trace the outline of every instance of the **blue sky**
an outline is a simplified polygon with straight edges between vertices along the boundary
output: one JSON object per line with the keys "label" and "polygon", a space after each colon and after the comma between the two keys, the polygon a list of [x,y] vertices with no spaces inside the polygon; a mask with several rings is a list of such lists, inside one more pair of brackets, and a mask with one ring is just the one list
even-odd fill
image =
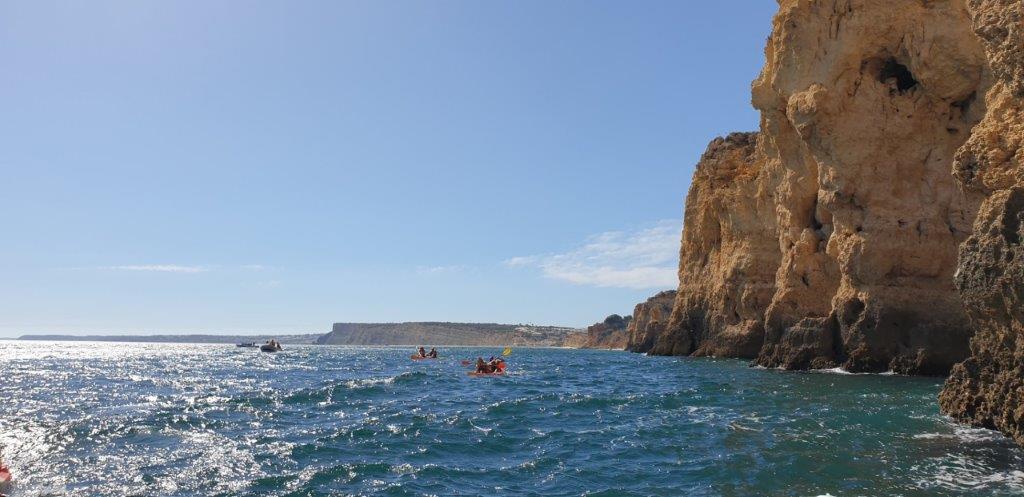
{"label": "blue sky", "polygon": [[759,71],[775,2],[600,1],[60,2],[32,1],[0,3],[0,220],[0,337],[24,333],[324,332],[336,321],[440,320],[585,325],[612,313],[630,313],[635,302],[673,285],[683,203],[695,162],[711,138],[733,131],[756,129],[758,116],[749,105],[749,84]]}

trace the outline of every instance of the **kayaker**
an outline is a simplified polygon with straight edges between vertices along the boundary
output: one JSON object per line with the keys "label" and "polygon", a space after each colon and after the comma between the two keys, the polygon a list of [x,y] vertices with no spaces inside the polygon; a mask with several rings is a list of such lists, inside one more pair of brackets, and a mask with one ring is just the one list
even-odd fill
{"label": "kayaker", "polygon": [[419,357],[423,358],[427,357],[426,353],[425,348],[421,346],[418,350]]}
{"label": "kayaker", "polygon": [[487,374],[493,373],[494,371],[493,367],[482,359],[482,357],[478,357],[476,365],[476,373],[480,373]]}
{"label": "kayaker", "polygon": [[433,346],[428,354],[428,357],[436,359],[438,356],[438,354],[435,347],[434,349]]}
{"label": "kayaker", "polygon": [[492,372],[502,372],[505,368],[505,363],[503,359],[494,357],[492,356],[488,362],[488,366],[489,366]]}

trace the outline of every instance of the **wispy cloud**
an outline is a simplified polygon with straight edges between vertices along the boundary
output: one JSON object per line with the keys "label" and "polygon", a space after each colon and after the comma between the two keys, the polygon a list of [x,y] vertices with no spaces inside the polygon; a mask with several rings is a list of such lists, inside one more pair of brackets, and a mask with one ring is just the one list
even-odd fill
{"label": "wispy cloud", "polygon": [[418,266],[415,272],[419,275],[435,275],[460,272],[464,271],[469,268],[464,265],[443,265],[439,266]]}
{"label": "wispy cloud", "polygon": [[100,269],[114,270],[119,271],[152,272],[177,273],[200,273],[209,271],[209,268],[204,266],[192,266],[172,264],[152,264],[150,265],[127,265],[109,266],[101,267]]}
{"label": "wispy cloud", "polygon": [[677,263],[680,240],[681,224],[678,220],[662,220],[652,226],[631,231],[610,231],[591,236],[578,248],[565,253],[514,257],[503,262],[506,266],[524,268],[539,268],[545,277],[582,285],[640,289],[673,287],[677,285]]}
{"label": "wispy cloud", "polygon": [[73,270],[90,270],[113,271],[140,272],[169,273],[195,274],[216,271],[227,271],[231,272],[238,271],[254,272],[275,271],[281,269],[277,267],[259,264],[233,265],[193,265],[171,264],[128,264],[124,265],[119,265],[84,267],[69,268]]}

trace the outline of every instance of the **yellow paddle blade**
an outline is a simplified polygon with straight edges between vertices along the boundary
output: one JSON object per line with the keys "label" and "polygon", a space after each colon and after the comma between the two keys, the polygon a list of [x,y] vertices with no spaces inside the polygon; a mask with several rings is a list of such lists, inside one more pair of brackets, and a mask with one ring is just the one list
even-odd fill
{"label": "yellow paddle blade", "polygon": [[507,347],[503,350],[502,355],[503,356],[508,356],[512,354],[512,350],[511,347]]}

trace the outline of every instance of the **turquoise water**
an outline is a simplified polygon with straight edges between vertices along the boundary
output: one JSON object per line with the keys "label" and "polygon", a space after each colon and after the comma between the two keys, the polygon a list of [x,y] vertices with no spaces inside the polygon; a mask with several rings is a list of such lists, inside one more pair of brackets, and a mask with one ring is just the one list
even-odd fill
{"label": "turquoise water", "polygon": [[1024,451],[991,432],[959,427],[937,413],[938,380],[889,376],[786,372],[749,368],[742,361],[648,357],[620,352],[515,349],[507,378],[468,378],[458,359],[499,352],[491,349],[442,349],[439,362],[410,362],[408,349],[296,346],[276,355],[230,346],[0,342],[0,446],[19,483],[13,495],[164,496],[480,495],[865,496],[1024,495]]}

